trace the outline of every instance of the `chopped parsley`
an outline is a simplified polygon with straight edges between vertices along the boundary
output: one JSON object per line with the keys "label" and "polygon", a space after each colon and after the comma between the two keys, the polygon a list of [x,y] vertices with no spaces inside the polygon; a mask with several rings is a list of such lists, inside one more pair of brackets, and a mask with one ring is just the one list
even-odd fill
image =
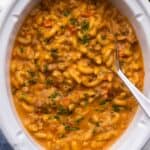
{"label": "chopped parsley", "polygon": [[80,40],[82,44],[88,44],[90,39],[90,38],[86,33]]}
{"label": "chopped parsley", "polygon": [[117,112],[121,111],[121,107],[117,105],[112,105],[112,107],[113,111]]}
{"label": "chopped parsley", "polygon": [[30,80],[29,78],[28,83],[32,84],[36,84],[37,83],[38,75],[38,74],[32,71],[28,71],[28,72],[30,76]]}
{"label": "chopped parsley", "polygon": [[56,99],[60,94],[57,92],[53,92],[55,93],[51,94],[48,98],[52,99]]}
{"label": "chopped parsley", "polygon": [[106,110],[107,108],[103,106],[104,107],[96,108],[95,111],[98,112],[102,112]]}
{"label": "chopped parsley", "polygon": [[57,114],[62,115],[70,115],[72,112],[66,108],[61,105],[57,107],[59,108],[58,109]]}
{"label": "chopped parsley", "polygon": [[80,117],[75,120],[75,121],[77,124],[81,122],[84,118],[83,116]]}
{"label": "chopped parsley", "polygon": [[118,112],[120,112],[122,110],[126,110],[131,111],[131,108],[128,106],[124,106],[112,105],[112,107],[113,111]]}
{"label": "chopped parsley", "polygon": [[44,66],[44,72],[48,72],[48,65],[46,63]]}
{"label": "chopped parsley", "polygon": [[21,53],[23,53],[25,49],[26,48],[20,47],[20,49],[19,49]]}
{"label": "chopped parsley", "polygon": [[76,18],[70,18],[70,23],[73,25],[78,25],[78,22]]}
{"label": "chopped parsley", "polygon": [[68,131],[75,131],[79,130],[79,127],[73,127],[69,125],[65,125],[65,130]]}
{"label": "chopped parsley", "polygon": [[27,81],[31,84],[36,84],[37,83],[37,79],[33,78],[32,78]]}
{"label": "chopped parsley", "polygon": [[54,48],[52,48],[51,51],[51,56],[55,59],[59,58],[58,57],[58,49]]}
{"label": "chopped parsley", "polygon": [[52,85],[53,84],[53,80],[49,78],[46,79],[46,84],[48,85]]}
{"label": "chopped parsley", "polygon": [[29,75],[32,77],[33,77],[37,74],[36,73],[32,71],[28,71]]}
{"label": "chopped parsley", "polygon": [[66,9],[67,10],[64,10],[63,14],[66,18],[67,17],[70,15],[70,10]]}
{"label": "chopped parsley", "polygon": [[60,120],[60,116],[59,115],[55,115],[54,118],[54,119],[59,120]]}
{"label": "chopped parsley", "polygon": [[100,100],[99,105],[105,105],[107,102],[107,100]]}
{"label": "chopped parsley", "polygon": [[81,23],[81,29],[84,33],[85,32],[89,30],[89,22],[85,20]]}
{"label": "chopped parsley", "polygon": [[19,98],[21,98],[19,99],[25,101],[27,99],[27,95],[24,93],[22,93]]}

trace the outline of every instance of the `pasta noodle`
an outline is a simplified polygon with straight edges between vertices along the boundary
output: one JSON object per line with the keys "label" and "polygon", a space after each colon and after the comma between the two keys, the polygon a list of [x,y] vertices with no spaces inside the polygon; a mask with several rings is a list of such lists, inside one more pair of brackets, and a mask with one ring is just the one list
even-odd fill
{"label": "pasta noodle", "polygon": [[142,56],[140,47],[134,31],[126,18],[110,3],[106,0],[59,0],[53,1],[45,0],[41,0],[33,10],[29,13],[19,31],[13,48],[10,66],[10,73],[12,93],[14,98],[14,102],[18,113],[24,125],[31,135],[34,138],[47,150],[105,150],[109,148],[123,132],[127,128],[133,117],[137,109],[137,103],[128,90],[116,74],[114,64],[115,42],[117,41],[119,52],[119,59],[122,70],[133,83],[141,90],[143,89],[144,70]]}

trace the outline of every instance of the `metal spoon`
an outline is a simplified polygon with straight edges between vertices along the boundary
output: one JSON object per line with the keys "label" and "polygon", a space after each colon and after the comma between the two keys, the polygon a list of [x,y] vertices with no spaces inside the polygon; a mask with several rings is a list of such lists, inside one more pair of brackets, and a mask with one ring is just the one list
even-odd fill
{"label": "metal spoon", "polygon": [[150,116],[150,99],[149,99],[145,96],[143,94],[140,90],[136,88],[132,82],[130,81],[129,80],[121,70],[120,64],[119,61],[118,49],[117,40],[115,42],[115,62],[116,72],[117,74],[127,87],[129,89],[132,94],[136,99],[147,115],[149,118]]}

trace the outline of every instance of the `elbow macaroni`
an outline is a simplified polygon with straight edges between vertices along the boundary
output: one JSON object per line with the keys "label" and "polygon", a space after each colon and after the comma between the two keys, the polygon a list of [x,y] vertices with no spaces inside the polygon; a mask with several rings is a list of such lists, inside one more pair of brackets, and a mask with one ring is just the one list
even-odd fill
{"label": "elbow macaroni", "polygon": [[84,0],[66,0],[56,1],[42,0],[29,14],[21,27],[16,39],[12,53],[10,71],[11,87],[15,105],[21,119],[26,128],[33,137],[47,150],[105,150],[109,148],[123,132],[127,128],[137,109],[137,104],[133,97],[114,72],[114,61],[115,43],[114,35],[116,35],[119,52],[119,58],[121,67],[123,71],[128,77],[141,91],[143,87],[144,71],[141,50],[133,30],[127,19],[118,12],[119,11],[107,1],[101,0]]}

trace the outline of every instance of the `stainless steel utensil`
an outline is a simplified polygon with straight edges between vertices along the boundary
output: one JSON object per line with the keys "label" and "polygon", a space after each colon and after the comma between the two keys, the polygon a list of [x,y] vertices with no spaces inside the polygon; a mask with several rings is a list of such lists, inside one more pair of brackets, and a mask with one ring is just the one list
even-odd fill
{"label": "stainless steel utensil", "polygon": [[117,74],[127,87],[130,91],[132,94],[136,99],[147,115],[149,118],[150,116],[150,99],[149,99],[145,96],[143,94],[138,88],[136,88],[134,84],[130,81],[129,80],[121,70],[120,64],[119,61],[118,49],[117,40],[115,42],[115,62],[116,72]]}

